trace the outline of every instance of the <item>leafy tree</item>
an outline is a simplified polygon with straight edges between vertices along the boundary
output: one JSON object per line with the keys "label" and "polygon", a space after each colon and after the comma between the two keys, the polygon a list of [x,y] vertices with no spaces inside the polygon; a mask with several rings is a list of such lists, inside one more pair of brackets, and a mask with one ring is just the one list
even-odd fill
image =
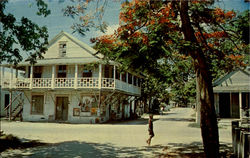
{"label": "leafy tree", "polygon": [[248,16],[237,17],[235,11],[225,11],[219,8],[213,8],[213,1],[199,0],[188,1],[184,0],[177,1],[173,0],[166,1],[164,0],[152,0],[146,1],[135,0],[131,1],[125,1],[122,5],[120,16],[120,26],[114,34],[92,39],[96,44],[95,48],[109,60],[114,60],[120,62],[126,68],[152,75],[164,80],[168,83],[172,83],[180,73],[183,67],[178,66],[181,60],[189,62],[193,68],[196,78],[197,102],[200,107],[201,119],[201,127],[204,149],[205,153],[207,157],[219,157],[219,141],[217,121],[215,113],[212,82],[214,78],[221,74],[218,70],[227,71],[231,70],[236,67],[245,66],[244,59],[244,55],[248,53],[249,45],[243,33],[239,33],[241,27],[245,26],[245,21],[249,21]]}
{"label": "leafy tree", "polygon": [[[20,21],[17,21],[13,14],[5,12],[6,6],[9,0],[1,0],[0,3],[0,63],[4,62],[17,64],[18,62],[22,61],[22,57],[20,53],[22,49],[22,51],[30,52],[30,56],[28,60],[34,63],[37,57],[42,58],[42,53],[45,53],[46,49],[46,45],[48,42],[48,33],[46,27],[40,27],[27,18],[23,16]],[[47,5],[43,0],[36,0],[36,4],[38,8],[37,15],[45,17],[50,14],[50,10],[48,10]]]}

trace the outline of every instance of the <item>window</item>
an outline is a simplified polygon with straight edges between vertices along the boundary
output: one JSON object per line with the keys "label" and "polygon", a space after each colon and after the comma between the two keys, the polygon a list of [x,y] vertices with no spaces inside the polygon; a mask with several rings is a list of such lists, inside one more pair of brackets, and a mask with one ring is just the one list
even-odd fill
{"label": "window", "polygon": [[58,70],[58,78],[66,78],[66,71],[67,73],[66,68],[67,68],[66,65],[59,65]]}
{"label": "window", "polygon": [[116,70],[116,79],[120,79],[120,72],[119,74],[118,70]]}
{"label": "window", "polygon": [[134,80],[133,85],[136,86],[137,86],[137,77],[135,76],[133,76],[133,82]]}
{"label": "window", "polygon": [[128,74],[128,83],[131,84],[132,84],[132,76],[129,72]]}
{"label": "window", "polygon": [[82,77],[92,77],[92,70],[84,69],[82,75]]}
{"label": "window", "polygon": [[44,99],[44,96],[42,95],[33,95],[32,98],[31,113],[32,114],[43,114]]}
{"label": "window", "polygon": [[106,65],[104,67],[104,78],[109,78],[109,67],[110,66]]}
{"label": "window", "polygon": [[59,56],[62,57],[66,56],[66,42],[60,42],[59,45]]}
{"label": "window", "polygon": [[34,77],[35,78],[41,78],[42,74],[42,66],[35,66],[34,69],[34,73],[33,71]]}
{"label": "window", "polygon": [[9,94],[5,94],[5,98],[4,103],[5,106],[3,107],[7,107],[9,104],[10,95]]}
{"label": "window", "polygon": [[126,73],[123,73],[122,76],[122,81],[127,82],[126,79],[127,81]]}

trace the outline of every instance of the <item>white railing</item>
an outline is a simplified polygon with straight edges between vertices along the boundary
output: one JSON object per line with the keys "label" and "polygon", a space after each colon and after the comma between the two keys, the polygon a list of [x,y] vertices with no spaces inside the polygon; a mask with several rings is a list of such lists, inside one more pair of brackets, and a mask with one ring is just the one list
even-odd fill
{"label": "white railing", "polygon": [[77,88],[98,88],[99,84],[99,78],[78,78],[77,81]]}
{"label": "white railing", "polygon": [[55,88],[74,88],[74,78],[55,78]]}
{"label": "white railing", "polygon": [[30,79],[28,78],[18,78],[17,78],[15,83],[14,81],[14,87],[17,88],[29,88],[30,86]]}
{"label": "white railing", "polygon": [[103,78],[102,81],[102,87],[109,88],[114,88],[115,87],[114,83],[114,79],[112,78]]}
{"label": "white railing", "polygon": [[51,83],[52,79],[50,78],[33,78],[32,83],[32,87],[35,88],[50,88],[52,84],[52,81]]}
{"label": "white railing", "polygon": [[87,78],[83,77],[81,78],[77,78],[77,81],[75,81],[75,78],[55,78],[54,81],[50,78],[33,78],[32,81],[32,85],[30,85],[30,78],[14,78],[11,83],[9,79],[7,79],[3,80],[3,83],[2,88],[10,88],[23,89],[32,88],[30,89],[36,88],[34,89],[41,88],[53,88],[51,89],[58,88],[77,88],[75,89],[82,88],[100,88],[100,87],[104,89],[114,89],[133,94],[141,94],[140,87],[136,86],[133,85],[117,79],[109,78],[102,78],[101,83],[101,87],[99,84],[99,78],[97,77]]}

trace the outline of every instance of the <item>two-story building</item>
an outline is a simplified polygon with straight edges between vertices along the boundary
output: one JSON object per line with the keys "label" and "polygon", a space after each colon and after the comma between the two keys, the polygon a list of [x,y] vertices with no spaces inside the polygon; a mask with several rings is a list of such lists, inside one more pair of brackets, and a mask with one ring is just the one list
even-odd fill
{"label": "two-story building", "polygon": [[137,98],[141,95],[141,76],[131,73],[120,73],[117,68],[118,64],[111,62],[107,64],[104,63],[101,55],[97,55],[95,50],[86,44],[67,33],[62,31],[50,41],[47,47],[48,49],[44,55],[44,59],[38,60],[33,66],[28,62],[22,62],[15,66],[6,64],[1,66],[4,73],[4,67],[10,67],[12,72],[13,69],[25,71],[25,78],[20,78],[12,74],[9,79],[1,81],[3,89],[11,91],[19,91],[23,92],[24,99],[22,107],[22,113],[23,121],[45,121],[58,122],[81,123],[100,123],[105,122],[111,119],[124,119],[129,118],[131,114],[135,111]]}

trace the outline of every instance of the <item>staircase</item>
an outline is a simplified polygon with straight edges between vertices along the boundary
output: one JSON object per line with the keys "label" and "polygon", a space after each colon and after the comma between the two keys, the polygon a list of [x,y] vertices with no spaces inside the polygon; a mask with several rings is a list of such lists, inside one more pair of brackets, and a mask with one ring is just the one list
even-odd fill
{"label": "staircase", "polygon": [[[18,93],[20,94],[16,95],[14,99],[10,101],[9,105],[4,108],[6,109],[4,109],[6,112],[6,118],[10,120],[14,120],[19,117],[21,118],[19,119],[22,119],[21,115],[23,110],[23,104],[24,102],[22,93]],[[10,115],[10,106],[12,106],[11,113],[11,118]],[[17,106],[14,106],[15,105]]]}

